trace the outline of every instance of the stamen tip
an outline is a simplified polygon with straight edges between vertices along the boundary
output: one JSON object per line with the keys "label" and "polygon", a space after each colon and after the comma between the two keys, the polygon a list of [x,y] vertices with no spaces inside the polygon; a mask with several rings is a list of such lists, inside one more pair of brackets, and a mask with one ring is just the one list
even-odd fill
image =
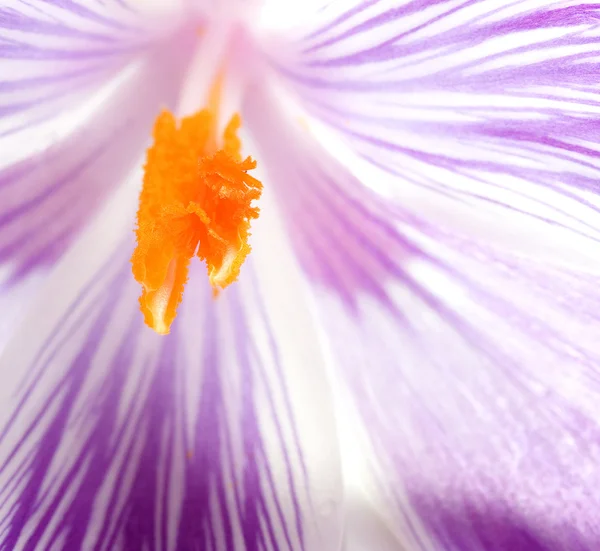
{"label": "stamen tip", "polygon": [[258,216],[258,209],[250,205],[261,196],[262,184],[247,173],[257,165],[250,157],[242,160],[240,152],[241,143],[236,133],[242,121],[238,114],[234,115],[223,134],[221,150],[217,146],[214,109],[209,108],[183,120],[179,123],[170,112],[162,112],[157,119],[154,130],[154,145],[149,149],[138,213],[137,246],[132,258],[132,270],[135,278],[144,287],[140,303],[146,323],[159,334],[168,334],[182,296],[187,279],[189,261],[195,255],[206,261],[214,296],[238,278],[241,266],[250,250],[248,243],[250,221]]}

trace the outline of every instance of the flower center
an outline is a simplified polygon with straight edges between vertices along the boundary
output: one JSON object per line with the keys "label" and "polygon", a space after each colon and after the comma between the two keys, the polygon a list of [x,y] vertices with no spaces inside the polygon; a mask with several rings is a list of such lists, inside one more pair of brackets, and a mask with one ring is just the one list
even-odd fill
{"label": "flower center", "polygon": [[248,240],[251,219],[258,217],[259,209],[251,206],[252,201],[261,197],[262,184],[247,173],[257,165],[251,157],[242,160],[240,150],[242,145],[236,133],[242,122],[238,114],[234,115],[227,126],[219,143],[217,136],[217,114],[214,105],[178,122],[170,112],[164,111],[157,119],[153,130],[154,142],[148,151],[137,219],[137,246],[131,259],[133,275],[143,288],[140,303],[145,322],[159,334],[167,334],[174,319],[187,281],[190,260],[194,255],[206,261],[209,279],[214,289],[224,288],[237,279],[242,264],[250,251]]}

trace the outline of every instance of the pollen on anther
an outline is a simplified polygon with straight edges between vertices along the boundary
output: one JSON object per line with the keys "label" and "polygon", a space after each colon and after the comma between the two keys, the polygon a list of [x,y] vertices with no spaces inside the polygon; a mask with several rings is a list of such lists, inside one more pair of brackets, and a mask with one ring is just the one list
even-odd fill
{"label": "pollen on anther", "polygon": [[178,121],[168,110],[161,113],[156,121],[153,132],[154,144],[148,149],[137,217],[137,245],[132,257],[132,269],[134,277],[142,286],[140,305],[146,323],[160,334],[168,333],[182,298],[190,261],[195,256],[206,262],[209,279],[214,289],[224,288],[236,280],[245,259],[251,249],[248,240],[251,220],[258,217],[259,209],[251,204],[261,196],[262,183],[247,173],[257,165],[253,158],[241,158],[241,142],[236,132],[242,123],[238,114],[234,115],[219,140],[215,137],[216,113],[209,108]]}

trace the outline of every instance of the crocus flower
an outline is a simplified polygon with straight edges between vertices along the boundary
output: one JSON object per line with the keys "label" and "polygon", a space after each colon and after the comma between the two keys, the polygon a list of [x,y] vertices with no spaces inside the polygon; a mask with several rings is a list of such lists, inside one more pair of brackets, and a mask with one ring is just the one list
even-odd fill
{"label": "crocus flower", "polygon": [[78,0],[6,0],[0,10],[0,191],[1,317],[0,550],[360,550],[600,550],[599,307],[597,263],[600,163],[600,4],[582,0],[369,0],[297,2]]}

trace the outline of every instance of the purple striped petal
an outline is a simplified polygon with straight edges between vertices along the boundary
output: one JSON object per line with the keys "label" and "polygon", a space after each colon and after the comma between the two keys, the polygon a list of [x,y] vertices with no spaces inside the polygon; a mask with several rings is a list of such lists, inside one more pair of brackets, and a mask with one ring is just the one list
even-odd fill
{"label": "purple striped petal", "polygon": [[[600,356],[598,345],[599,278],[596,273],[566,263],[564,258],[548,258],[493,244],[483,226],[465,235],[386,203],[354,177],[341,162],[325,154],[310,134],[287,124],[274,99],[257,89],[247,98],[246,113],[279,196],[296,251],[313,284],[338,369],[341,403],[349,396],[351,414],[338,416],[353,447],[352,462],[361,454],[376,467],[372,495],[398,537],[408,549],[454,549],[464,551],[596,550],[600,542],[596,511],[600,505],[598,391]],[[506,218],[488,218],[488,224],[505,222]]]}
{"label": "purple striped petal", "polygon": [[268,264],[253,262],[240,282],[214,300],[199,263],[192,272],[183,307],[172,334],[162,338],[144,326],[137,305],[138,290],[131,276],[128,259],[132,248],[130,225],[135,209],[135,188],[123,188],[86,234],[58,265],[41,299],[0,362],[2,431],[0,435],[0,547],[9,549],[122,550],[307,550],[338,549],[340,533],[339,510],[341,488],[333,410],[316,334],[299,293],[288,293],[298,276],[269,227],[257,223],[254,246],[275,253]]}
{"label": "purple striped petal", "polygon": [[526,214],[598,240],[598,206],[592,195],[597,193],[599,177],[598,120],[600,113],[599,47],[600,43],[600,5],[595,2],[510,0],[412,0],[400,3],[379,1],[337,6],[319,12],[310,30],[292,46],[284,42],[269,45],[270,58],[307,110],[337,131],[358,154],[396,177],[390,191],[405,198],[417,192],[432,192],[428,197],[447,196],[464,203]]}
{"label": "purple striped petal", "polygon": [[75,102],[81,101],[120,68],[160,42],[180,25],[182,12],[171,7],[169,14],[162,14],[159,27],[146,4],[133,6],[128,2],[86,2],[78,0],[63,0],[59,2],[11,0],[0,11],[0,137],[62,112],[69,112]]}

